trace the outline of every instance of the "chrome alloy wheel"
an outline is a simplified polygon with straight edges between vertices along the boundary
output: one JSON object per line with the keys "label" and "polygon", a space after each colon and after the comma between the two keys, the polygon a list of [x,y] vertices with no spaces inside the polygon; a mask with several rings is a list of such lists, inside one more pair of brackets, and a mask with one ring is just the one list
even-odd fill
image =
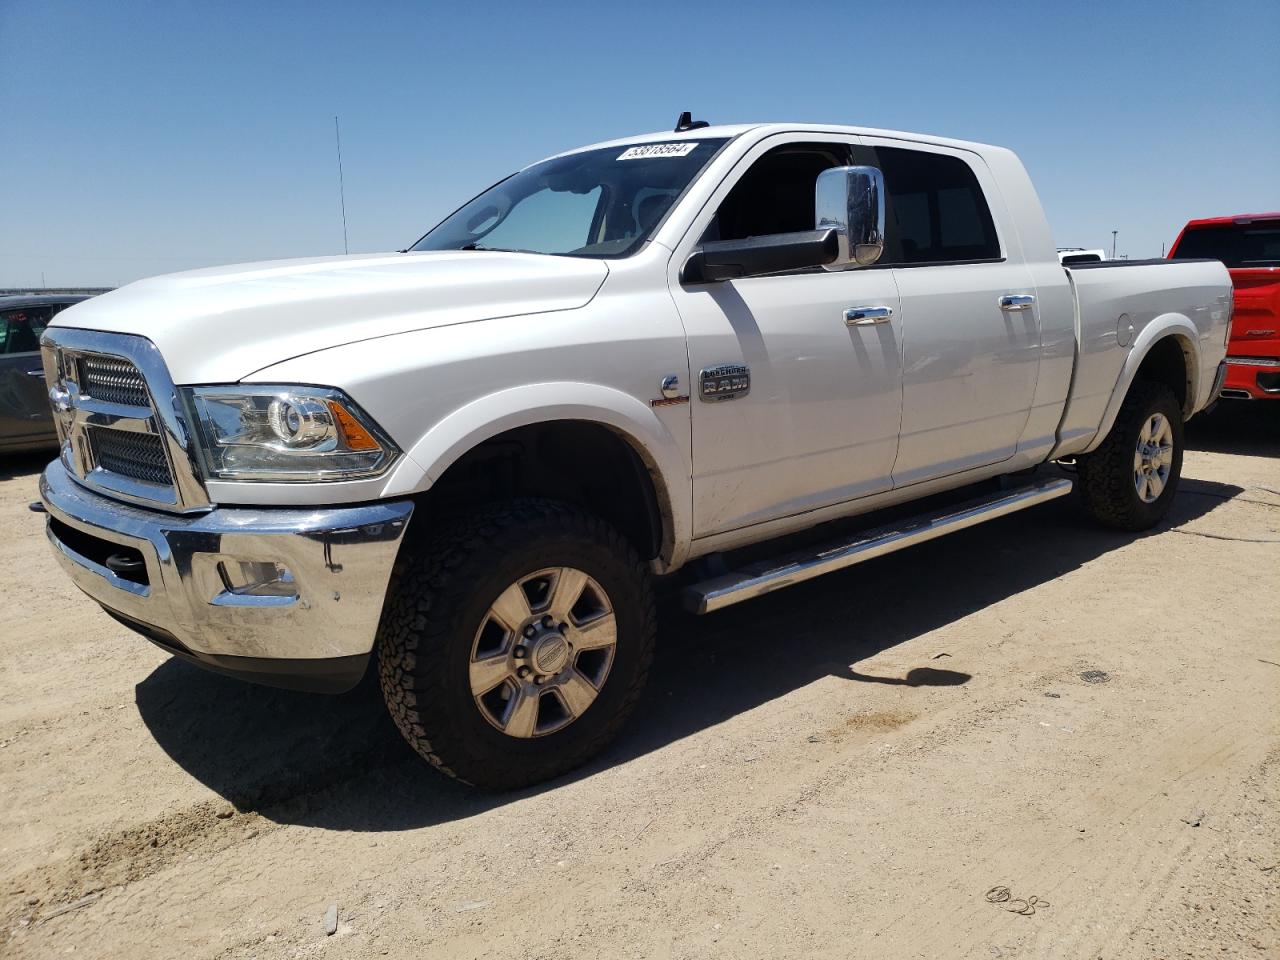
{"label": "chrome alloy wheel", "polygon": [[1144,503],[1152,503],[1160,497],[1167,485],[1173,462],[1173,431],[1170,423],[1163,413],[1153,413],[1144,423],[1138,438],[1134,459],[1134,484],[1138,496]]}
{"label": "chrome alloy wheel", "polygon": [[617,625],[613,609],[605,591],[587,574],[570,566],[543,569],[508,586],[491,605],[474,638],[469,665],[471,692],[477,707],[489,723],[509,736],[524,739],[551,734],[571,724],[594,702],[606,680],[616,653]]}

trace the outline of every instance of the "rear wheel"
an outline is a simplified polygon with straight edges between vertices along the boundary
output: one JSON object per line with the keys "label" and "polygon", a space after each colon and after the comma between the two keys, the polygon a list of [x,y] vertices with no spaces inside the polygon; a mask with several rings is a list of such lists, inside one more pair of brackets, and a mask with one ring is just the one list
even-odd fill
{"label": "rear wheel", "polygon": [[1095,451],[1078,458],[1078,488],[1086,508],[1100,522],[1119,529],[1134,531],[1149,529],[1165,516],[1173,500],[1180,477],[1183,455],[1183,423],[1180,408],[1172,391],[1164,384],[1140,380],[1133,384],[1107,437]]}
{"label": "rear wheel", "polygon": [[470,783],[495,788],[513,788],[553,777],[586,761],[614,737],[638,701],[651,662],[656,627],[649,573],[629,543],[607,523],[577,508],[548,501],[524,500],[485,510],[454,525],[413,556],[398,577],[381,626],[378,651],[380,683],[394,719],[411,746],[442,771]]}

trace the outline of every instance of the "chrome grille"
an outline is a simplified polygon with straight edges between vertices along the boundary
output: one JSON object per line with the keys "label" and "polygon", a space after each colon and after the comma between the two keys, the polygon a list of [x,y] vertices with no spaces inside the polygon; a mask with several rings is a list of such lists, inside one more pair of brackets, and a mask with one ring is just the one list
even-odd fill
{"label": "chrome grille", "polygon": [[105,402],[140,407],[150,407],[150,400],[145,381],[138,369],[129,360],[96,355],[83,355],[78,358],[79,386],[82,395]]}
{"label": "chrome grille", "polygon": [[173,484],[162,438],[154,433],[142,433],[103,427],[89,427],[87,431],[92,461],[100,469],[138,481],[156,485],[168,486]]}
{"label": "chrome grille", "polygon": [[185,513],[209,509],[209,501],[195,465],[182,412],[173,407],[177,390],[155,344],[139,336],[53,326],[41,336],[45,370],[61,442],[61,459],[75,481],[102,494],[148,507]]}

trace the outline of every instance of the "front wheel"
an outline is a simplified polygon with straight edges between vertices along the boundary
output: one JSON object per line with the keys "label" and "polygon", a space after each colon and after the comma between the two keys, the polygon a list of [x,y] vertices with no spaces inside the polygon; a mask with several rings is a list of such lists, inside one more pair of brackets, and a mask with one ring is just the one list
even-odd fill
{"label": "front wheel", "polygon": [[395,722],[412,747],[441,771],[475,785],[506,790],[548,779],[581,764],[605,746],[617,733],[638,701],[651,662],[656,631],[654,605],[648,571],[629,543],[605,521],[571,506],[548,501],[522,500],[487,509],[457,523],[411,557],[395,581],[380,630],[378,649],[380,685]]}
{"label": "front wheel", "polygon": [[1180,408],[1172,391],[1163,384],[1139,380],[1133,384],[1108,435],[1096,450],[1078,458],[1078,488],[1085,507],[1097,520],[1111,527],[1135,532],[1152,528],[1169,510],[1179,482],[1183,457],[1183,422]]}

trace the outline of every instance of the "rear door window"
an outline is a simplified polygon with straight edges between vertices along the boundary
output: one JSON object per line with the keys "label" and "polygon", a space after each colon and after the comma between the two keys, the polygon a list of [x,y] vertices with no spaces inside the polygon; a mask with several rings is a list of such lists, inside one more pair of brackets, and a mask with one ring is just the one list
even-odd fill
{"label": "rear door window", "polygon": [[985,196],[972,169],[963,159],[953,156],[916,150],[877,146],[867,151],[866,162],[879,167],[884,174],[886,191],[886,251],[880,263],[886,265],[910,265],[1000,260],[1001,256],[999,242]]}

